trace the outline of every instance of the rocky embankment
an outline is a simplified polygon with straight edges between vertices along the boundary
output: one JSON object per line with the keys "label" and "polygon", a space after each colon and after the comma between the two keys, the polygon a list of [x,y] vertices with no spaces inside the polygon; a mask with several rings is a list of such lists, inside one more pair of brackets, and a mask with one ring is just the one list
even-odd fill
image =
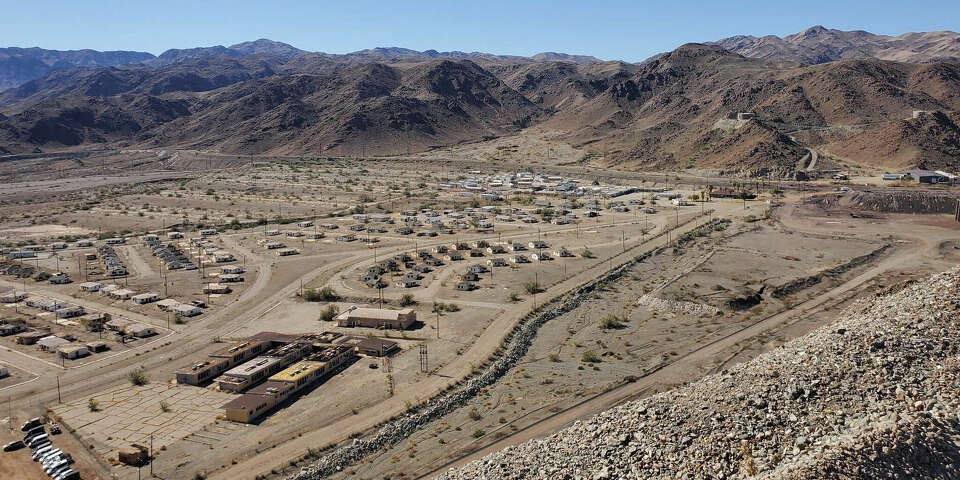
{"label": "rocky embankment", "polygon": [[960,269],[890,293],[853,304],[833,323],[751,361],[681,388],[619,406],[549,437],[511,447],[439,476],[442,480],[467,479],[725,479],[740,478],[789,479],[960,478]]}

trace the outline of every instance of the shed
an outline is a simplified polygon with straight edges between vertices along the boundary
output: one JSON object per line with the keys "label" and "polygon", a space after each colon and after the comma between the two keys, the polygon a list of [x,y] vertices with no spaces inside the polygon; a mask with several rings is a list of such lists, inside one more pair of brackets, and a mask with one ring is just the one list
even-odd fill
{"label": "shed", "polygon": [[14,342],[18,344],[25,345],[32,345],[37,343],[41,339],[49,336],[49,332],[41,331],[30,331],[17,334],[14,337]]}
{"label": "shed", "polygon": [[179,303],[173,307],[172,306],[172,311],[184,317],[191,317],[202,314],[202,310],[198,307],[187,304]]}
{"label": "shed", "polygon": [[136,304],[146,304],[158,301],[159,299],[159,293],[150,292],[137,295],[131,296],[131,301]]}
{"label": "shed", "polygon": [[89,349],[83,345],[71,345],[62,345],[56,349],[60,356],[67,359],[72,359],[81,358],[89,355],[90,353]]}
{"label": "shed", "polygon": [[94,353],[109,350],[109,347],[106,342],[100,341],[87,342],[86,346],[89,351]]}
{"label": "shed", "polygon": [[41,350],[46,351],[55,351],[62,345],[70,343],[68,340],[52,335],[48,335],[38,340],[36,343]]}
{"label": "shed", "polygon": [[128,334],[141,338],[156,335],[156,330],[154,327],[144,324],[140,323],[136,323],[125,328],[124,331]]}

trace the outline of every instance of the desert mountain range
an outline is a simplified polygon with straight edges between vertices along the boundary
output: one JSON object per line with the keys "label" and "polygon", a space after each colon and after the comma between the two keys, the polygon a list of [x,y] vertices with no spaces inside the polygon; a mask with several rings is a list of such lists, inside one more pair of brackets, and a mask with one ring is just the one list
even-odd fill
{"label": "desert mountain range", "polygon": [[[0,154],[96,147],[180,147],[238,153],[344,155],[404,153],[516,134],[533,125],[558,133],[558,139],[582,148],[594,163],[621,168],[704,168],[750,175],[791,176],[804,167],[801,160],[810,148],[848,162],[882,168],[922,167],[960,170],[960,35],[950,32],[916,33],[896,37],[814,28],[786,37],[735,37],[708,44],[688,44],[637,64],[555,53],[526,57],[381,48],[340,55],[306,52],[279,42],[260,40],[235,45],[168,51],[156,57],[136,52],[55,52],[27,48],[49,71],[0,93]],[[12,48],[0,50],[0,79],[15,78],[8,66]],[[730,120],[731,112],[754,112],[752,119]]]}

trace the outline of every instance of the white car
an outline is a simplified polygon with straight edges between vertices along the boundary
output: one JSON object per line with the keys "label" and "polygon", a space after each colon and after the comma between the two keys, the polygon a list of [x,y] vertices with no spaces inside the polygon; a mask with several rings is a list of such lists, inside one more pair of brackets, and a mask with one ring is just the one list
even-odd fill
{"label": "white car", "polygon": [[69,463],[66,459],[58,458],[58,460],[43,467],[45,473],[52,476],[56,472],[63,469],[64,467],[69,468]]}
{"label": "white car", "polygon": [[53,476],[54,480],[74,480],[79,478],[79,472],[72,469],[67,469],[54,477]]}
{"label": "white car", "polygon": [[52,444],[48,444],[40,448],[39,448],[33,453],[32,458],[35,461],[37,461],[48,453],[53,450]]}

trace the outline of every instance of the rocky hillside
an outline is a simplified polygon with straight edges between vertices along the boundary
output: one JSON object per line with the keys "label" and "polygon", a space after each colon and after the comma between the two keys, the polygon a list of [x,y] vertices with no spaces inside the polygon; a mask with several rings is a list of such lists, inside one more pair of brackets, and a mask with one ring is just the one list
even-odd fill
{"label": "rocky hillside", "polygon": [[750,361],[692,384],[639,401],[627,403],[546,438],[511,447],[438,477],[443,480],[486,478],[506,479],[561,478],[614,479],[624,478],[671,479],[761,478],[766,479],[951,479],[960,478],[960,312],[960,272],[956,270],[849,307],[836,322]]}
{"label": "rocky hillside", "polygon": [[152,54],[144,52],[126,51],[107,51],[103,52],[88,49],[64,51],[43,49],[35,47],[27,48],[10,47],[0,49],[0,91],[15,87],[33,79],[40,78],[54,71],[63,70],[79,67],[111,67],[148,60],[154,58]]}
{"label": "rocky hillside", "polygon": [[771,35],[759,37],[741,35],[727,38],[711,43],[748,57],[792,61],[813,64],[852,59],[877,59],[917,63],[939,61],[960,61],[960,33],[946,31],[909,33],[894,37],[862,31],[844,31],[815,26],[801,32],[783,37]]}
{"label": "rocky hillside", "polygon": [[[581,147],[600,166],[633,169],[709,169],[737,175],[791,177],[808,148],[819,148],[841,159],[886,169],[918,166],[956,170],[960,134],[954,112],[960,111],[960,63],[909,63],[875,60],[849,60],[813,65],[744,57],[715,45],[689,44],[640,65],[547,55],[562,62],[455,52],[419,52],[403,49],[374,49],[341,56],[302,52],[277,42],[260,40],[223,49],[235,53],[206,55],[212,50],[182,51],[169,64],[62,70],[0,94],[0,152],[19,153],[102,145],[125,148],[184,147],[235,153],[344,155],[402,153],[513,134],[534,124],[560,134],[560,140]],[[727,121],[733,112],[754,112],[757,117],[748,121]],[[915,109],[928,113],[913,119]]]}

